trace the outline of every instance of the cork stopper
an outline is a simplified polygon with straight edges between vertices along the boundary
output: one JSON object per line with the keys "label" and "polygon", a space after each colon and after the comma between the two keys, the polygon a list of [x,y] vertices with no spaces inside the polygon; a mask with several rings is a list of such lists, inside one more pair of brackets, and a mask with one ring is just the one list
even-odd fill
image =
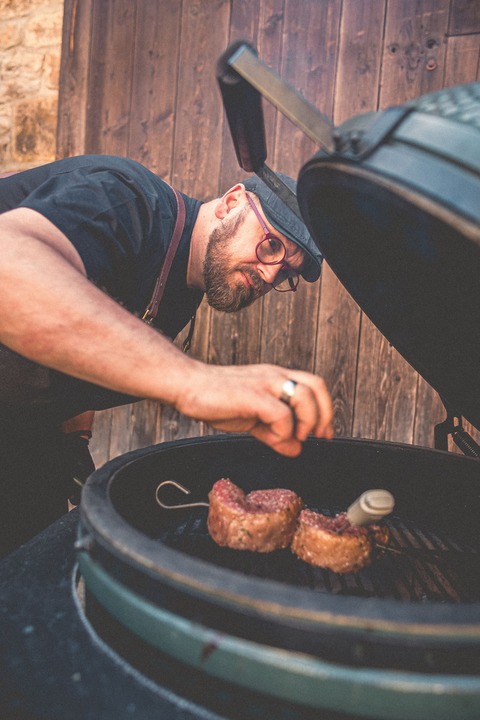
{"label": "cork stopper", "polygon": [[349,507],[347,511],[347,517],[352,525],[361,526],[377,522],[392,512],[395,504],[394,498],[389,491],[381,489],[373,489],[365,492],[353,503]]}

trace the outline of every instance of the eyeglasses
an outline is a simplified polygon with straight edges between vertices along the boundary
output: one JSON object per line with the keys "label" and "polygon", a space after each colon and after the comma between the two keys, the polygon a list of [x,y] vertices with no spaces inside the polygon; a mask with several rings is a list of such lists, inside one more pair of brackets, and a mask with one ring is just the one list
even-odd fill
{"label": "eyeglasses", "polygon": [[284,261],[286,254],[286,248],[281,239],[270,233],[264,221],[255,204],[247,193],[247,199],[258,220],[264,232],[264,238],[256,245],[256,255],[259,261],[266,265],[281,265],[280,269],[272,285],[273,289],[279,292],[296,292],[299,282],[299,274]]}

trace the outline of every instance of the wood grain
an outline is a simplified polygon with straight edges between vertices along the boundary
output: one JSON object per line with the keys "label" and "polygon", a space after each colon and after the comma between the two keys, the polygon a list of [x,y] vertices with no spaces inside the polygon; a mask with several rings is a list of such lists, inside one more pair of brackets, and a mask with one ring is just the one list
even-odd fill
{"label": "wood grain", "polygon": [[85,139],[87,119],[87,101],[89,85],[91,39],[93,18],[93,0],[71,0],[64,5],[64,13],[62,37],[62,48],[60,74],[61,81],[58,102],[57,149],[57,158],[76,156],[85,152]]}

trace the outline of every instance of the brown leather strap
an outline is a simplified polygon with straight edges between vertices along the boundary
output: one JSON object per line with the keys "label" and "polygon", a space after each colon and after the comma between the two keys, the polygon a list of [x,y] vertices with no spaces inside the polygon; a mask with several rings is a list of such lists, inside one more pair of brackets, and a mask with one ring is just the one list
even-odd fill
{"label": "brown leather strap", "polygon": [[160,274],[157,278],[154,290],[150,301],[146,309],[142,318],[147,324],[151,324],[154,320],[158,312],[159,305],[163,295],[168,277],[180,240],[184,228],[186,213],[185,205],[182,195],[174,188],[172,188],[176,198],[177,204],[177,217],[173,233],[165,258]]}

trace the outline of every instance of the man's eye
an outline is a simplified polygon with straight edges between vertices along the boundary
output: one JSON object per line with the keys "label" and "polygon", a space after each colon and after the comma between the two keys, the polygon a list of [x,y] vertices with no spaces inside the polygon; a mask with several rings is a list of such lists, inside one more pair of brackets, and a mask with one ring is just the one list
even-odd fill
{"label": "man's eye", "polygon": [[282,253],[283,249],[282,244],[279,239],[270,237],[268,239],[268,247],[269,251],[272,256],[276,256]]}

